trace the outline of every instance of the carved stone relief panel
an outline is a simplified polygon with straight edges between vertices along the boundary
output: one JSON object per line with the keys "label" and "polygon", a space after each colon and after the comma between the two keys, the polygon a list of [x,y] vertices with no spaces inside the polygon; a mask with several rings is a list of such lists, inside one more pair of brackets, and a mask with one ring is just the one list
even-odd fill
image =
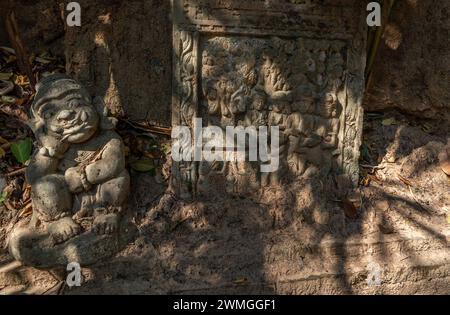
{"label": "carved stone relief panel", "polygon": [[[321,177],[357,183],[358,177],[358,165],[362,118],[361,102],[364,84],[365,44],[365,28],[362,21],[363,7],[352,1],[300,1],[299,5],[286,1],[211,1],[177,0],[173,2],[174,18],[174,59],[173,126],[186,126],[194,132],[193,118],[201,118],[202,126],[216,126],[224,131],[229,127],[240,128],[256,127],[258,139],[267,139],[268,146],[276,140],[279,149],[268,152],[271,158],[276,154],[279,160],[278,168],[271,172],[261,172],[261,166],[267,164],[267,160],[226,161],[204,160],[174,162],[173,188],[182,196],[192,196],[210,192],[213,186],[222,187],[229,193],[242,193],[269,185],[283,185],[299,178]],[[279,134],[259,134],[262,126],[278,126]],[[246,142],[246,156],[250,154]]]}

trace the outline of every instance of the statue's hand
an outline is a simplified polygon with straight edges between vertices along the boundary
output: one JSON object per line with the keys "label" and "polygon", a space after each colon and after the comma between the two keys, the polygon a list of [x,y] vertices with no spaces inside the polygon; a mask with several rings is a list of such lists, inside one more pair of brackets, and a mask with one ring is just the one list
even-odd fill
{"label": "statue's hand", "polygon": [[73,193],[78,193],[83,192],[84,188],[82,180],[82,171],[77,167],[73,167],[68,169],[67,169],[65,173],[65,180],[68,186],[70,191]]}
{"label": "statue's hand", "polygon": [[40,153],[41,154],[45,156],[60,159],[64,156],[65,152],[69,149],[70,144],[55,137],[51,136],[40,136],[40,141],[43,147],[41,148]]}
{"label": "statue's hand", "polygon": [[43,147],[39,150],[39,154],[45,157],[49,157],[55,159],[60,159],[63,157],[59,154],[58,154],[57,150],[54,149],[56,148],[48,147]]}

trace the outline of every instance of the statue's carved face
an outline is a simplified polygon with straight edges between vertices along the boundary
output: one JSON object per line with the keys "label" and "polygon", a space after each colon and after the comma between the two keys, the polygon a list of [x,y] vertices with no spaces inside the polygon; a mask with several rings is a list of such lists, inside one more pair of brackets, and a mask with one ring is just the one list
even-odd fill
{"label": "statue's carved face", "polygon": [[333,94],[327,93],[322,110],[322,115],[327,118],[335,118],[339,116],[339,106],[337,98]]}
{"label": "statue's carved face", "polygon": [[81,143],[87,141],[94,135],[98,128],[99,124],[99,115],[93,106],[82,99],[73,95],[69,95],[61,99],[53,99],[44,104],[40,108],[39,113],[40,117],[44,120],[45,126],[49,135],[53,135],[62,141],[66,141],[69,143]]}
{"label": "statue's carved face", "polygon": [[256,110],[261,111],[266,109],[267,108],[266,97],[262,95],[257,94],[254,96],[253,103],[253,108]]}

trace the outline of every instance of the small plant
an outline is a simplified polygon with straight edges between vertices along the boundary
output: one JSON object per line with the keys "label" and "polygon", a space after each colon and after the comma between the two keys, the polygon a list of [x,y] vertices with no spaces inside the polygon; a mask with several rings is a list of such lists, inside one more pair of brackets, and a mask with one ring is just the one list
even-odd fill
{"label": "small plant", "polygon": [[162,143],[161,150],[166,156],[170,154],[171,152],[171,144],[169,143],[164,143],[163,145]]}

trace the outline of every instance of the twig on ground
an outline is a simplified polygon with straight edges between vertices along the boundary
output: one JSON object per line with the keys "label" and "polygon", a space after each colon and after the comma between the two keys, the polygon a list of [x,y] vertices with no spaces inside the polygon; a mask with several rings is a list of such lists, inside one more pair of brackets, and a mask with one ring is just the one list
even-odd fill
{"label": "twig on ground", "polygon": [[364,168],[376,170],[385,169],[385,166],[380,165],[376,166],[368,165],[364,164],[360,164],[361,167]]}
{"label": "twig on ground", "polygon": [[21,168],[17,170],[10,172],[6,174],[6,177],[11,177],[24,174],[26,170],[26,167],[22,167],[24,168]]}
{"label": "twig on ground", "polygon": [[129,125],[134,128],[152,133],[165,135],[170,136],[171,134],[171,128],[152,126],[147,123],[137,122],[126,119],[122,120]]}
{"label": "twig on ground", "polygon": [[42,295],[61,295],[63,291],[65,286],[65,282],[64,281],[60,281],[42,293]]}
{"label": "twig on ground", "polygon": [[31,199],[26,205],[20,212],[19,214],[19,218],[22,218],[28,216],[32,214],[32,206]]}
{"label": "twig on ground", "polygon": [[0,268],[0,274],[3,273],[7,273],[12,271],[22,266],[23,264],[19,261],[14,261],[12,262],[7,264],[1,267]]}
{"label": "twig on ground", "polygon": [[14,208],[8,200],[5,200],[3,203],[5,206],[9,211],[13,211],[14,212],[18,210]]}
{"label": "twig on ground", "polygon": [[6,19],[6,29],[12,46],[16,52],[17,62],[20,70],[27,74],[32,89],[35,90],[35,86],[36,82],[32,72],[32,68],[29,61],[28,55],[21,39],[18,25],[16,20],[15,15],[13,9],[7,13]]}

